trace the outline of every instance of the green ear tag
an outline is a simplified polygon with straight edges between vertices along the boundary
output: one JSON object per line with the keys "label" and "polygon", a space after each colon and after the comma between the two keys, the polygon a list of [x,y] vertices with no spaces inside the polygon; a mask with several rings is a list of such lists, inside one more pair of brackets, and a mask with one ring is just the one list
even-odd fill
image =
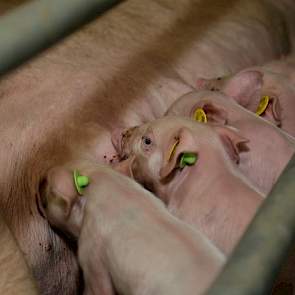
{"label": "green ear tag", "polygon": [[80,175],[79,171],[78,170],[74,170],[74,174],[73,172],[75,186],[77,190],[77,191],[81,196],[83,192],[83,188],[85,188],[89,183],[89,178],[86,176]]}
{"label": "green ear tag", "polygon": [[195,164],[197,160],[197,154],[191,153],[184,153],[181,157],[179,165],[180,168],[184,168],[186,166],[191,166]]}

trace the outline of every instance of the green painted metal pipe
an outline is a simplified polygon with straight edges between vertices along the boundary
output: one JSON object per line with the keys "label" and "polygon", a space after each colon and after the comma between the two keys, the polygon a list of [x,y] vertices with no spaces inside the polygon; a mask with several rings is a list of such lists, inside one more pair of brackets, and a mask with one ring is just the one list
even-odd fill
{"label": "green painted metal pipe", "polygon": [[270,289],[275,278],[294,241],[295,231],[295,155],[294,155],[269,195],[261,207],[238,245],[230,258],[223,271],[206,294],[211,295],[255,295],[270,294]]}
{"label": "green painted metal pipe", "polygon": [[122,1],[118,0],[36,0],[27,3],[0,17],[0,75],[12,68],[20,64],[40,51],[48,47],[70,32],[94,18],[101,13]]}

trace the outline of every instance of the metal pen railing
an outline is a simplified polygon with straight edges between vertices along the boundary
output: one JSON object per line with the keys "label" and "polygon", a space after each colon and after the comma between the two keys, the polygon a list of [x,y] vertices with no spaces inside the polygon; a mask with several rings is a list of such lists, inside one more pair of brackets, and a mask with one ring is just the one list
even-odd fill
{"label": "metal pen railing", "polygon": [[272,283],[276,277],[284,260],[288,254],[294,241],[295,233],[295,154],[291,159],[267,198],[262,205],[228,261],[224,269],[206,295],[219,295],[223,294],[230,295],[256,295],[269,294],[272,287]]}
{"label": "metal pen railing", "polygon": [[15,67],[56,42],[63,37],[82,25],[96,17],[103,12],[122,1],[118,0],[35,0],[22,5],[9,13],[2,15],[0,21],[0,75]]}

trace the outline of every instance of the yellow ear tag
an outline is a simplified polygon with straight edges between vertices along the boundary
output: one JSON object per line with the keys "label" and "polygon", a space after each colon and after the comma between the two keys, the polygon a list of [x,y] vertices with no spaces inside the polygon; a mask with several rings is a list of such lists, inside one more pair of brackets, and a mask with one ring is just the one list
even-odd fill
{"label": "yellow ear tag", "polygon": [[170,161],[175,152],[176,148],[179,143],[179,140],[177,140],[173,145],[171,148],[168,159],[168,161]]}
{"label": "yellow ear tag", "polygon": [[205,111],[201,108],[197,108],[194,113],[194,120],[195,120],[202,123],[207,123],[207,117]]}
{"label": "yellow ear tag", "polygon": [[259,116],[264,113],[269,103],[270,97],[268,96],[263,96],[261,99],[256,111],[256,114]]}

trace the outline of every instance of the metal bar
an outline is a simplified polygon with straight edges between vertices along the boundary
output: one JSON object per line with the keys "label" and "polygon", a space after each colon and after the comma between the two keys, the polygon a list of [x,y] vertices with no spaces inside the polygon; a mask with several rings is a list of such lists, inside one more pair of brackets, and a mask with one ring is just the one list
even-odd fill
{"label": "metal bar", "polygon": [[223,271],[206,294],[209,295],[244,295],[269,294],[270,289],[283,261],[294,241],[295,227],[295,154],[292,158],[262,206],[259,210],[225,267]]}
{"label": "metal bar", "polygon": [[35,0],[17,8],[11,12],[4,15],[0,18],[0,75],[12,68],[20,64],[40,51],[48,47],[70,32],[94,18],[101,13],[122,1],[118,0]]}

